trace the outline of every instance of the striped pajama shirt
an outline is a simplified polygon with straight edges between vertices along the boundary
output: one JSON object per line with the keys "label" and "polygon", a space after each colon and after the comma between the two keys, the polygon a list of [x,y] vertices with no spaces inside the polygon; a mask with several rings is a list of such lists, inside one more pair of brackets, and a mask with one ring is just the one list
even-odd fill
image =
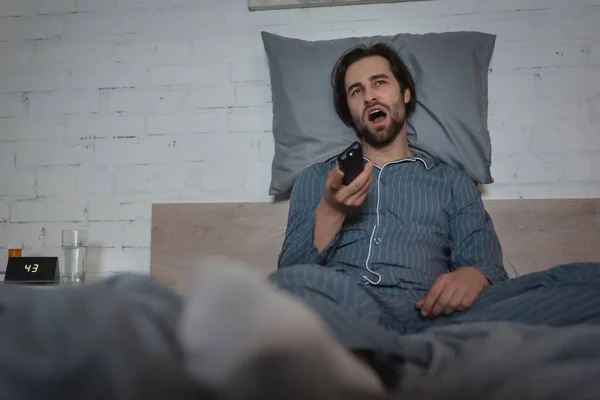
{"label": "striped pajama shirt", "polygon": [[[484,207],[480,193],[470,178],[463,172],[425,154],[420,154],[373,168],[373,181],[361,210],[348,214],[342,228],[321,253],[313,246],[314,211],[323,195],[327,175],[335,165],[335,159],[310,166],[299,175],[292,190],[287,229],[277,269],[267,280],[303,301],[319,314],[340,343],[350,348],[384,349],[397,344],[397,335],[419,332],[431,327],[445,324],[488,321],[507,321],[537,324],[563,325],[600,322],[600,264],[584,263],[557,266],[549,270],[510,279],[503,266],[502,250],[491,219]],[[433,319],[422,318],[414,304],[427,293],[438,276],[462,266],[477,267],[492,283],[479,296],[469,310]]]}

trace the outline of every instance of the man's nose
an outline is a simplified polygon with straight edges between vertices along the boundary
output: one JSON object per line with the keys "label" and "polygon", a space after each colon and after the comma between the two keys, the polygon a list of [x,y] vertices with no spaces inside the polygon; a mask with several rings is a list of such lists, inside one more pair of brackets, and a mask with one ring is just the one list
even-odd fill
{"label": "man's nose", "polygon": [[370,88],[366,88],[364,92],[364,96],[365,104],[368,104],[376,100],[377,99],[375,91],[371,90]]}

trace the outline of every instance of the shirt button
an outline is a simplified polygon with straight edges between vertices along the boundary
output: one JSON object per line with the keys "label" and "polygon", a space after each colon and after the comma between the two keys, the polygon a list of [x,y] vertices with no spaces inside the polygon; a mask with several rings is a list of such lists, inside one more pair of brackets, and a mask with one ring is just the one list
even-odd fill
{"label": "shirt button", "polygon": [[375,238],[374,241],[375,244],[377,245],[381,244],[381,239],[379,238]]}
{"label": "shirt button", "polygon": [[384,185],[386,184],[386,180],[384,179],[380,179],[381,184]]}
{"label": "shirt button", "polygon": [[385,215],[386,213],[386,209],[384,208],[380,210],[381,215]]}

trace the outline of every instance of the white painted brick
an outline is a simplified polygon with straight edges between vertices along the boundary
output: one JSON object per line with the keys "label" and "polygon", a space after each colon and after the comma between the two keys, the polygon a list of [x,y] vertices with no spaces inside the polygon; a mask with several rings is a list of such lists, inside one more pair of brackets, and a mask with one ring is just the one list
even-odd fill
{"label": "white painted brick", "polygon": [[596,198],[600,197],[600,182],[562,182],[560,183],[539,183],[524,185],[518,188],[521,198],[532,199],[546,199],[553,198],[557,199],[564,198],[573,198],[576,193],[578,198]]}
{"label": "white painted brick", "polygon": [[156,53],[152,62],[158,64],[171,64],[188,61],[192,58],[193,50],[192,40],[185,40],[170,40],[160,41],[156,43]]}
{"label": "white painted brick", "polygon": [[83,220],[84,216],[84,205],[80,202],[68,200],[35,199],[37,200],[26,200],[13,202],[10,206],[10,218],[11,222],[37,222],[54,221],[79,222]]}
{"label": "white painted brick", "polygon": [[150,220],[138,220],[136,221],[128,221],[122,224],[122,240],[123,246],[138,247],[150,246],[151,242],[151,238],[152,224]]}
{"label": "white painted brick", "polygon": [[37,175],[36,194],[39,196],[71,196],[77,193],[77,171],[78,167],[72,166],[53,166],[51,167],[44,167],[36,169]]}
{"label": "white painted brick", "polygon": [[239,83],[235,85],[235,105],[239,107],[258,106],[263,106],[272,102],[271,86],[264,83],[255,83],[251,82],[249,83]]}
{"label": "white painted brick", "polygon": [[117,137],[124,137],[143,136],[145,133],[145,119],[141,116],[117,116],[92,115],[88,116],[83,116],[71,117],[67,119],[67,136],[77,138],[94,138]]}
{"label": "white painted brick", "polygon": [[191,60],[192,52],[192,44],[191,40],[168,40],[166,41],[138,42],[129,42],[115,43],[113,47],[113,59],[118,62],[133,62],[148,65],[174,64],[188,62]]}
{"label": "white painted brick", "polygon": [[589,49],[589,58],[591,65],[597,66],[600,65],[600,44],[595,44],[597,45],[590,46]]}
{"label": "white painted brick", "polygon": [[142,67],[127,65],[120,65],[107,68],[85,69],[72,70],[72,85],[74,89],[101,88],[99,89],[126,87],[134,87],[142,85],[147,81],[148,70]]}
{"label": "white painted brick", "polygon": [[43,0],[39,2],[38,13],[41,14],[71,13],[78,11],[76,7],[78,0]]}
{"label": "white painted brick", "polygon": [[518,154],[502,154],[494,153],[492,159],[491,173],[494,180],[494,183],[503,184],[516,182],[516,177],[519,164],[518,163]]}
{"label": "white painted brick", "polygon": [[30,114],[54,115],[61,114],[93,113],[99,111],[100,103],[100,98],[98,90],[79,90],[75,91],[70,91],[54,93],[31,93],[29,96],[29,110]]}
{"label": "white painted brick", "polygon": [[488,76],[488,89],[490,108],[497,103],[501,102],[506,103],[516,103],[521,104],[531,102],[537,98],[536,95],[537,80],[536,73],[527,71],[522,73],[509,74],[497,73],[495,71]]}
{"label": "white painted brick", "polygon": [[58,143],[56,142],[37,141],[21,143],[16,151],[16,166],[48,166],[71,165],[79,165],[91,157],[93,153],[93,147],[86,143],[62,142]]}
{"label": "white painted brick", "polygon": [[[219,192],[239,193],[244,191],[243,184],[244,180],[243,179],[244,176],[243,171],[247,168],[247,164],[238,159],[230,159],[226,162],[217,162],[215,161],[207,162],[205,166],[207,173],[202,174],[202,183],[203,189],[207,192]],[[218,174],[214,172],[218,170]]]}
{"label": "white painted brick", "polygon": [[174,150],[173,146],[174,138],[160,137],[155,137],[135,138],[131,139],[125,138],[110,138],[99,140],[94,144],[94,154],[92,160],[93,164],[99,165],[124,164],[152,164],[165,163],[176,160],[173,155]]}
{"label": "white painted brick", "polygon": [[65,88],[68,83],[68,73],[61,71],[47,71],[49,72],[27,73],[14,73],[0,74],[0,93],[17,92],[46,91],[56,90]]}
{"label": "white painted brick", "polygon": [[[209,161],[214,161],[223,163],[223,160],[232,160],[236,159],[244,162],[258,160],[258,149],[253,144],[251,140],[241,135],[222,134],[214,133],[216,134],[194,135],[181,135],[174,139],[173,155],[175,160],[184,162]],[[214,174],[218,176],[227,176],[220,174]]]}
{"label": "white painted brick", "polygon": [[232,109],[228,117],[228,127],[231,132],[241,132],[264,131],[272,130],[272,109],[269,105],[268,107],[258,107],[238,108]]}
{"label": "white painted brick", "polygon": [[11,168],[15,166],[15,143],[1,143],[0,148],[0,169],[5,168]]}
{"label": "white painted brick", "polygon": [[0,37],[2,41],[15,41],[22,40],[45,39],[57,37],[63,33],[63,23],[61,18],[49,16],[40,17],[33,16],[29,17],[9,18],[3,19],[0,25]]}
{"label": "white painted brick", "polygon": [[87,206],[88,214],[88,221],[122,221],[144,219],[151,219],[151,201],[138,201],[132,200],[128,201],[115,199],[114,196],[103,198],[98,196],[89,201]]}
{"label": "white painted brick", "polygon": [[122,234],[121,236],[123,222],[104,221],[102,222],[90,222],[88,226],[89,232],[89,245],[93,247],[118,247],[122,246]]}
{"label": "white painted brick", "polygon": [[112,166],[83,165],[78,168],[77,185],[80,193],[89,194],[106,194],[115,192],[116,184],[116,168]]}
{"label": "white painted brick", "polygon": [[223,84],[221,85],[207,86],[191,89],[189,91],[188,107],[193,109],[204,108],[229,107],[234,106],[236,98],[235,90],[231,84]]}
{"label": "white painted brick", "polygon": [[191,163],[195,165],[188,166],[188,165],[182,163],[178,163],[176,164],[171,164],[160,166],[151,166],[156,168],[157,176],[159,185],[159,189],[155,191],[158,193],[164,192],[169,193],[183,193],[187,188],[188,181],[190,175],[194,175],[198,170],[205,167],[205,166],[198,163]]}
{"label": "white painted brick", "polygon": [[117,191],[123,193],[129,193],[144,192],[148,193],[155,192],[160,190],[159,183],[159,172],[165,165],[135,165],[133,166],[119,166],[117,178]]}
{"label": "white painted brick", "polygon": [[92,35],[121,34],[129,34],[141,32],[141,16],[136,13],[112,14],[98,13],[91,13],[87,14],[73,14],[68,17],[67,28],[68,36],[77,37]]}
{"label": "white painted brick", "polygon": [[197,112],[193,114],[178,114],[172,115],[150,116],[147,119],[147,131],[149,135],[160,134],[198,133],[220,132],[224,132],[227,126],[227,111],[224,109],[212,109]]}
{"label": "white painted brick", "polygon": [[567,181],[585,182],[595,181],[600,182],[600,152],[589,152],[581,151],[576,153],[566,153],[563,155],[565,168],[564,174]]}
{"label": "white painted brick", "polygon": [[188,162],[184,164],[186,180],[185,185],[185,191],[182,192],[186,194],[198,193],[196,194],[204,193],[204,188],[203,184],[202,177],[205,173],[211,173],[207,169],[207,165],[203,162]]}
{"label": "white painted brick", "polygon": [[229,63],[230,71],[230,78],[232,82],[261,81],[270,81],[268,61],[265,55],[261,57],[254,57],[239,61],[233,61]]}
{"label": "white painted brick", "polygon": [[270,183],[272,161],[266,161],[268,162],[249,163],[244,170],[243,184],[244,196],[249,199],[246,201],[261,202],[268,202],[272,201],[271,197],[268,194]]}
{"label": "white painted brick", "polygon": [[77,0],[77,10],[82,12],[99,11],[105,11],[114,9],[116,6],[116,0],[106,0],[102,1],[94,0]]}
{"label": "white painted brick", "polygon": [[62,139],[65,134],[65,124],[63,120],[59,118],[31,118],[12,118],[0,119],[0,142],[5,141],[22,141],[44,139]]}
{"label": "white painted brick", "polygon": [[35,189],[35,174],[29,170],[17,169],[0,169],[0,196],[30,196],[35,194],[34,187]]}
{"label": "white painted brick", "polygon": [[485,0],[481,3],[485,10],[494,11],[517,10],[544,10],[554,8],[561,8],[563,9],[571,7],[575,8],[579,6],[598,6],[598,0],[571,0],[568,2],[561,0],[529,0],[525,1],[521,0],[503,0],[501,3],[493,0]]}
{"label": "white painted brick", "polygon": [[523,185],[515,184],[504,184],[495,183],[487,185],[481,185],[482,195],[483,199],[519,199],[520,197],[519,187]]}
{"label": "white painted brick", "polygon": [[134,8],[155,8],[159,7],[168,6],[172,7],[189,5],[189,0],[117,0],[116,6],[119,8],[131,9]]}
{"label": "white painted brick", "polygon": [[18,72],[18,68],[27,66],[32,63],[35,47],[32,42],[24,42],[20,41],[18,42],[0,42],[0,68],[5,71],[14,71]]}
{"label": "white painted brick", "polygon": [[[9,221],[9,204],[14,200],[7,197],[1,197],[0,200],[0,225],[5,222]],[[1,232],[1,227],[0,230]]]}
{"label": "white painted brick", "polygon": [[193,42],[194,56],[198,62],[206,62],[207,60],[224,59],[231,61],[236,60],[242,60],[264,53],[264,46],[261,37],[257,36],[236,37],[227,37],[207,38],[195,39]]}
{"label": "white painted brick", "polygon": [[600,16],[600,7],[588,7],[579,9],[573,8],[550,10],[544,12],[543,18],[539,17],[533,24],[534,30],[534,36],[545,41],[565,41],[575,39],[596,39],[598,36],[597,29]]}
{"label": "white painted brick", "polygon": [[481,6],[488,11],[507,11],[530,10],[537,10],[564,6],[565,2],[561,0],[529,0],[525,1],[521,0],[504,0],[500,2],[492,0],[481,0]]}
{"label": "white painted brick", "polygon": [[160,13],[147,13],[142,16],[142,29],[141,33],[146,37],[157,39],[177,39],[186,38],[213,37],[227,32],[227,28],[225,25],[225,16],[221,13],[215,13],[208,10],[198,10],[197,12],[183,11],[168,11],[166,10]]}
{"label": "white painted brick", "polygon": [[185,91],[178,89],[150,89],[146,90],[134,89],[116,89],[105,91],[108,97],[108,107],[109,111],[126,112],[138,111],[138,112],[163,114],[172,113],[180,109],[185,97]]}
{"label": "white painted brick", "polygon": [[[480,31],[497,35],[497,44],[501,45],[505,43],[526,42],[530,42],[534,36],[534,30],[532,20],[535,16],[537,12],[526,12],[511,11],[507,12],[478,14],[476,13],[467,15],[449,16],[445,17],[443,26],[446,26],[448,30]],[[442,24],[440,19],[438,25]]]}
{"label": "white painted brick", "polygon": [[587,48],[582,45],[572,44],[562,45],[542,46],[538,43],[530,45],[499,46],[495,49],[492,66],[495,71],[500,72],[504,72],[521,69],[574,66],[582,65],[587,58]]}
{"label": "white painted brick", "polygon": [[148,274],[150,270],[150,247],[132,247],[130,248],[102,248],[98,257],[102,261],[101,264],[95,263],[91,264],[89,269],[93,272],[117,272],[121,273],[126,272],[131,272]]}
{"label": "white painted brick", "polygon": [[148,64],[156,53],[157,44],[153,42],[137,42],[118,42],[113,44],[112,49],[112,57],[115,62],[135,62]]}
{"label": "white painted brick", "polygon": [[585,70],[578,68],[572,69],[555,69],[538,71],[535,88],[537,99],[543,101],[556,105],[559,107],[578,105],[574,108],[580,108],[585,97],[585,88],[594,82],[587,82],[581,77],[585,77]]}
{"label": "white painted brick", "polygon": [[143,165],[123,166],[119,167],[117,178],[117,190],[121,193],[149,193],[172,192],[180,192],[185,188],[186,182],[186,173],[185,166],[181,164],[168,164],[166,165],[160,164],[158,165]]}
{"label": "white painted brick", "polygon": [[228,73],[226,65],[219,63],[197,64],[151,67],[150,71],[151,82],[155,85],[186,85],[219,84],[224,84],[228,83]]}
{"label": "white painted brick", "polygon": [[521,153],[518,158],[518,166],[516,179],[520,183],[555,183],[561,181],[563,177],[563,161],[561,157],[561,153],[547,153],[539,154]]}
{"label": "white painted brick", "polygon": [[568,135],[564,129],[568,129],[568,123],[559,127],[542,124],[540,124],[532,129],[532,150],[535,152],[588,151],[600,151],[600,139],[597,132],[592,129],[587,130],[577,129],[568,130]]}
{"label": "white painted brick", "polygon": [[[592,131],[598,132],[600,125],[600,88],[597,94],[590,99],[588,103],[589,109],[589,119]],[[595,138],[600,138],[600,135],[596,135]]]}
{"label": "white painted brick", "polygon": [[488,129],[490,134],[493,151],[499,153],[508,153],[519,152],[531,149],[533,144],[532,129],[531,124],[536,122],[528,121],[521,121],[521,118],[507,119],[496,113],[489,116],[488,123]]}
{"label": "white painted brick", "polygon": [[36,14],[37,8],[37,0],[3,0],[0,4],[0,17],[15,16],[21,16],[33,14]]}
{"label": "white painted brick", "polygon": [[273,160],[275,143],[274,138],[272,132],[268,132],[263,135],[263,137],[259,140],[258,145],[259,157],[259,161],[264,162],[269,162]]}
{"label": "white painted brick", "polygon": [[[0,242],[2,245],[15,244],[21,244],[27,247],[34,246],[41,246],[44,242],[46,232],[43,224],[35,223],[2,223],[0,226]],[[23,254],[27,253],[25,249]]]}
{"label": "white painted brick", "polygon": [[[136,247],[149,246],[150,241],[145,238],[150,236],[141,228],[145,223],[149,229],[150,221],[137,221],[133,222],[127,221],[103,221],[101,222],[90,222],[86,228],[89,230],[89,246],[93,248],[102,248],[103,250],[109,248],[120,248],[123,246]],[[141,237],[131,237],[130,234],[136,234]]]}
{"label": "white painted brick", "polygon": [[0,117],[17,117],[23,115],[25,108],[24,102],[24,98],[22,94],[0,94]]}
{"label": "white painted brick", "polygon": [[106,38],[102,37],[100,38],[92,38],[80,39],[77,41],[55,41],[51,40],[47,41],[39,41],[35,43],[35,54],[34,61],[36,65],[65,67],[79,69],[94,69],[100,66],[109,66],[111,51],[110,41]]}

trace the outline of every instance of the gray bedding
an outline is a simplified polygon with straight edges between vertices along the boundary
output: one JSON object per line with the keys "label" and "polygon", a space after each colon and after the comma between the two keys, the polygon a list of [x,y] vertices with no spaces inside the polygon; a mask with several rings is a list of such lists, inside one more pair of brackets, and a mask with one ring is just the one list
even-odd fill
{"label": "gray bedding", "polygon": [[[316,373],[308,374],[309,369],[285,369],[287,359],[273,355],[242,371],[228,394],[217,396],[193,380],[184,367],[184,358],[176,339],[177,320],[185,304],[184,300],[148,278],[133,276],[120,276],[88,287],[44,289],[7,285],[0,286],[0,399],[205,399],[324,398],[331,400],[335,397]],[[401,386],[390,398],[449,399],[600,399],[600,326],[563,328],[537,327],[503,323],[486,323],[450,326],[404,337],[397,354],[404,359]]]}

